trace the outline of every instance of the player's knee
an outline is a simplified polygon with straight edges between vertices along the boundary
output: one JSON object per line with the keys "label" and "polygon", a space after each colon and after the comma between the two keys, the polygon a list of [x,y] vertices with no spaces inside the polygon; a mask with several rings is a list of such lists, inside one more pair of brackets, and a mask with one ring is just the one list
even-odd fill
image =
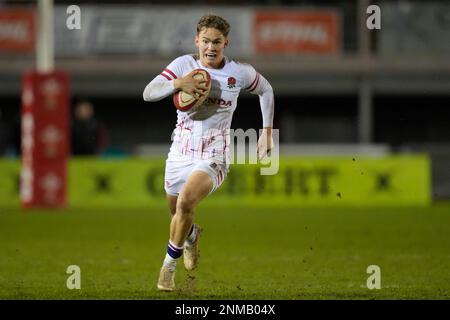
{"label": "player's knee", "polygon": [[184,198],[179,199],[177,203],[177,212],[178,212],[184,215],[193,215],[195,206],[193,200],[187,197],[182,197]]}

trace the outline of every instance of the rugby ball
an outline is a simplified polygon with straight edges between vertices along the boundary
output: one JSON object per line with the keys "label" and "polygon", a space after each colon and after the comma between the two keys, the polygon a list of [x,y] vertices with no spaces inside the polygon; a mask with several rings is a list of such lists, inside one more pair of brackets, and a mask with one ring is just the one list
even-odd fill
{"label": "rugby ball", "polygon": [[192,95],[180,90],[173,95],[173,101],[176,108],[181,111],[187,111],[198,107],[203,104],[207,97],[211,89],[211,78],[209,74],[206,70],[202,69],[194,69],[195,72],[192,78],[206,81],[207,91],[202,97],[198,98],[197,95]]}

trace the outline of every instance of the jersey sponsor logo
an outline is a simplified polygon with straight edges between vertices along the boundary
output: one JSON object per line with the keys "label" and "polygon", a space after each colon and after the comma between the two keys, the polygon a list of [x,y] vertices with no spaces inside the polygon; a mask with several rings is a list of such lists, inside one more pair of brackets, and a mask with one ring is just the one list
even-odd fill
{"label": "jersey sponsor logo", "polygon": [[231,107],[232,105],[232,101],[228,100],[226,100],[219,98],[214,98],[208,97],[205,102],[208,104],[218,105],[221,107]]}

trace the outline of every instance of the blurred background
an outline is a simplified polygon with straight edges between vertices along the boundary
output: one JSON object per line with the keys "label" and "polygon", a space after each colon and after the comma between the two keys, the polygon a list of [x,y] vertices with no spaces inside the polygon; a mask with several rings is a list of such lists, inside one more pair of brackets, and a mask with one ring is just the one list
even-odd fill
{"label": "blurred background", "polygon": [[[74,2],[62,0],[55,3],[54,20],[54,39],[55,69],[67,72],[70,85],[71,155],[95,155],[99,157],[166,156],[177,114],[170,98],[152,104],[142,101],[142,92],[147,83],[178,55],[197,51],[193,43],[196,22],[204,13],[215,13],[223,16],[231,22],[230,45],[226,52],[228,56],[251,64],[271,82],[276,96],[276,109],[274,127],[280,129],[281,155],[348,156],[377,156],[397,154],[427,154],[431,164],[431,197],[436,200],[450,198],[450,61],[450,4],[446,1],[370,1],[366,0],[336,1],[277,0],[253,1],[160,1],[76,1],[81,10],[81,29],[70,30],[66,27],[67,9]],[[27,10],[38,10],[35,1],[0,1],[0,154],[9,159],[20,157],[20,132],[21,80],[24,71],[36,69],[36,16],[28,17]],[[233,128],[260,128],[261,120],[258,98],[242,93],[233,121]],[[369,30],[365,24],[370,15],[366,11],[370,4],[377,4],[381,10],[381,29]],[[1,11],[24,10],[11,24]]]}

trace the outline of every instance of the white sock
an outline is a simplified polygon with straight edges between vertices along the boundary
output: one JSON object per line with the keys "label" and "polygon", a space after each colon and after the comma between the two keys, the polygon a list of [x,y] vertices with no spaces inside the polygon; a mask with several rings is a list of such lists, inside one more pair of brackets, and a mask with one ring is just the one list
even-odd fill
{"label": "white sock", "polygon": [[167,245],[167,251],[163,264],[166,267],[172,270],[175,270],[177,261],[178,258],[182,256],[183,252],[183,247],[179,247],[175,246],[169,239],[168,247]]}
{"label": "white sock", "polygon": [[164,267],[168,268],[172,270],[174,270],[176,269],[177,261],[179,259],[175,259],[171,257],[167,252],[163,263]]}

